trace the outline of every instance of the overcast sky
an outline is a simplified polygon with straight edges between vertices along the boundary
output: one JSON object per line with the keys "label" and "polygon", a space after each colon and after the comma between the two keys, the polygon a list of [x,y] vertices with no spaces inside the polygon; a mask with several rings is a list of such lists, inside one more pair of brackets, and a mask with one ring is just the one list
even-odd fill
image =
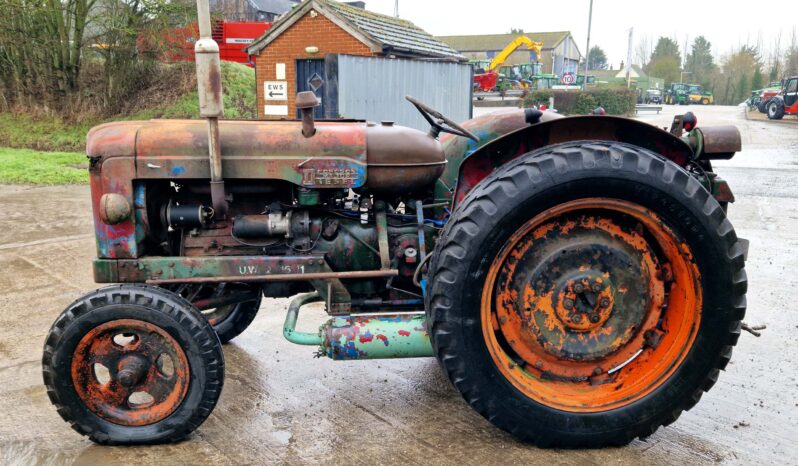
{"label": "overcast sky", "polygon": [[[708,0],[673,2],[658,0],[621,1],[617,0],[594,0],[591,45],[599,45],[605,50],[613,67],[617,68],[627,55],[628,32],[633,26],[635,42],[647,35],[653,44],[660,35],[676,38],[682,48],[686,38],[690,43],[698,35],[704,35],[712,44],[716,58],[745,43],[756,44],[759,40],[767,50],[771,50],[776,36],[781,29],[783,49],[789,42],[798,21],[798,3],[794,0],[770,0],[755,2]],[[529,0],[525,1],[495,0],[399,0],[399,14],[434,35],[484,34],[507,33],[513,28],[521,28],[528,32],[570,30],[584,56],[586,43],[589,5],[589,0]],[[392,15],[394,11],[394,0],[366,0],[367,9]],[[665,5],[672,5],[669,12],[662,9]],[[761,26],[766,17],[767,27]]]}

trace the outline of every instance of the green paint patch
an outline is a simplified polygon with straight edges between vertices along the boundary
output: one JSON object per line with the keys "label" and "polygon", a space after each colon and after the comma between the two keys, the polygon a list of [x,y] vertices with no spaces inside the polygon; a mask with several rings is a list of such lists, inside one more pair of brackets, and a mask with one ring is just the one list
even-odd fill
{"label": "green paint patch", "polygon": [[0,183],[9,184],[53,185],[72,184],[88,184],[88,169],[87,158],[85,154],[70,152],[45,152],[23,149],[0,148]]}

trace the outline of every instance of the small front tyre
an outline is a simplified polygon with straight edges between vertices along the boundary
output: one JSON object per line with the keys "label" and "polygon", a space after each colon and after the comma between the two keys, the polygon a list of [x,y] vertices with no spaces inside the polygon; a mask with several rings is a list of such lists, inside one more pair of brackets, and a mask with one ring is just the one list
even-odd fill
{"label": "small front tyre", "polygon": [[118,445],[172,442],[182,439],[204,422],[216,404],[223,386],[224,360],[221,345],[214,331],[199,311],[178,295],[156,287],[133,285],[119,285],[100,289],[81,298],[68,307],[54,323],[46,339],[43,360],[43,376],[48,395],[62,417],[77,431],[97,443]]}

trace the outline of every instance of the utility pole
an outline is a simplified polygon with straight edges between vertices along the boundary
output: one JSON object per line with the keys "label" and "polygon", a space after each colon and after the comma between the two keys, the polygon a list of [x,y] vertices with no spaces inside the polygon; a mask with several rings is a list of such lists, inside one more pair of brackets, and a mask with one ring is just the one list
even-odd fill
{"label": "utility pole", "polygon": [[[585,61],[585,71],[583,81],[582,89],[585,90],[587,83],[587,78],[589,67],[590,45],[590,36],[591,34],[592,20],[593,0],[590,0],[589,13],[589,18],[587,34],[586,54]],[[577,76],[578,78],[578,71]]]}
{"label": "utility pole", "polygon": [[626,72],[627,88],[630,88],[631,84],[631,63],[632,57],[633,35],[633,28],[630,28],[628,42],[628,48],[626,66]]}
{"label": "utility pole", "polygon": [[395,0],[394,16],[398,18],[399,16],[399,0]]}

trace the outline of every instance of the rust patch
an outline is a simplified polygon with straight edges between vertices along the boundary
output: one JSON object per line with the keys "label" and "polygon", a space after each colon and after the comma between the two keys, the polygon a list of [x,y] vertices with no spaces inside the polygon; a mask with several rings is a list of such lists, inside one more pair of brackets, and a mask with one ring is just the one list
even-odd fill
{"label": "rust patch", "polygon": [[[126,426],[143,426],[156,423],[171,415],[182,402],[187,393],[190,377],[189,363],[183,350],[173,337],[160,327],[140,320],[130,319],[121,319],[104,323],[92,329],[79,342],[73,354],[71,365],[73,385],[78,396],[87,408],[96,415],[113,423]],[[106,380],[98,374],[103,371],[108,375]],[[137,398],[135,394],[147,394]]]}

